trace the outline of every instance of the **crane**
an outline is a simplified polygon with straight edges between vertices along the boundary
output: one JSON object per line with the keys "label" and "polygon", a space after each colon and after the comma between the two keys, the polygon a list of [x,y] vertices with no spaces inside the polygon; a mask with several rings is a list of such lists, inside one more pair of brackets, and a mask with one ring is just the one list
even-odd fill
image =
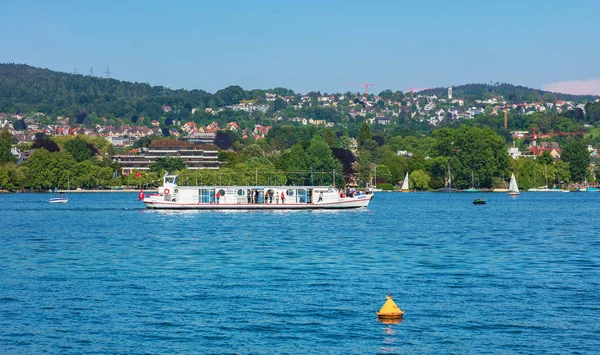
{"label": "crane", "polygon": [[429,90],[426,88],[408,88],[403,90],[405,91],[403,92],[410,92],[411,96],[411,100],[413,100],[413,96],[414,92],[418,92],[426,90]]}
{"label": "crane", "polygon": [[241,103],[244,108],[248,105],[247,104],[251,103],[255,103],[257,101],[255,100],[248,100],[244,99],[240,101],[240,105]]}
{"label": "crane", "polygon": [[364,86],[366,90],[365,98],[366,96],[368,99],[369,92],[369,87],[375,86],[375,84],[365,83],[363,84],[350,84],[347,86]]}

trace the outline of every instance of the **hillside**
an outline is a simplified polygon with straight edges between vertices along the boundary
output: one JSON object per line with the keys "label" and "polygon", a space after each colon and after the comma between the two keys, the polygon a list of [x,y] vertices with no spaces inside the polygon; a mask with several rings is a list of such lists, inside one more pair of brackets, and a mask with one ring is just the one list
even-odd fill
{"label": "hillside", "polygon": [[58,72],[20,64],[0,64],[0,112],[20,113],[25,112],[40,112],[52,115],[76,115],[81,112],[90,113],[94,112],[99,116],[110,116],[128,118],[144,115],[151,116],[161,115],[163,105],[185,108],[189,111],[194,107],[217,107],[236,103],[245,98],[254,98],[256,93],[252,91],[244,91],[241,87],[233,86],[213,94],[200,90],[174,90],[163,87],[104,78]]}
{"label": "hillside", "polygon": [[[600,96],[588,95],[576,95],[557,93],[504,83],[498,84],[471,84],[461,85],[453,87],[453,97],[468,99],[484,99],[496,95],[502,95],[508,102],[512,103],[544,101],[551,101],[560,100],[582,102],[593,101]],[[447,88],[433,88],[418,92],[427,95],[435,95],[439,97],[445,97],[448,91]]]}

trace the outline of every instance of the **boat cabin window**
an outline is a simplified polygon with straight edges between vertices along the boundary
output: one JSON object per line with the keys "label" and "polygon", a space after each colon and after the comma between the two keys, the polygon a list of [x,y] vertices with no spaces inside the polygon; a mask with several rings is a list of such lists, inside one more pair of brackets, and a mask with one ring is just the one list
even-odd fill
{"label": "boat cabin window", "polygon": [[226,193],[224,189],[220,189],[218,192],[221,197],[225,195],[225,193]]}
{"label": "boat cabin window", "polygon": [[200,202],[203,203],[214,203],[215,199],[215,193],[214,189],[201,189],[200,192],[201,192],[200,197]]}
{"label": "boat cabin window", "polygon": [[174,177],[166,177],[165,179],[165,183],[173,184],[175,179]]}
{"label": "boat cabin window", "polygon": [[298,197],[297,198],[299,203],[311,203],[311,198],[312,190],[298,189],[298,192],[297,190]]}
{"label": "boat cabin window", "polygon": [[245,194],[244,190],[242,189],[238,189],[237,194],[239,196],[244,196]]}
{"label": "boat cabin window", "polygon": [[287,195],[289,196],[293,196],[294,194],[294,190],[290,189],[288,190],[287,191]]}

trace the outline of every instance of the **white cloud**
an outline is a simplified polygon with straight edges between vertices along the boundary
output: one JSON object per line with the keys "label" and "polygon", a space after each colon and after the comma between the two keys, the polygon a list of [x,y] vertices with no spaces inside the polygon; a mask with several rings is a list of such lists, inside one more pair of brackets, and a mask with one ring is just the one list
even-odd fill
{"label": "white cloud", "polygon": [[600,95],[600,79],[591,79],[587,80],[578,80],[566,81],[551,83],[547,84],[542,87],[543,90],[554,92],[571,94],[582,95]]}

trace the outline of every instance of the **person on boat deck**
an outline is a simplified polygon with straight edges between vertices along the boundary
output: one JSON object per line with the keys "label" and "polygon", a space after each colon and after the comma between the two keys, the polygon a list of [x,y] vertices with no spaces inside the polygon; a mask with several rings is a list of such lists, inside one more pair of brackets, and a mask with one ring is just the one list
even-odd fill
{"label": "person on boat deck", "polygon": [[217,192],[216,195],[216,203],[219,204],[220,198],[220,192]]}
{"label": "person on boat deck", "polygon": [[279,194],[277,194],[275,193],[276,200],[276,204],[279,204],[279,198],[280,200]]}
{"label": "person on boat deck", "polygon": [[274,192],[271,191],[269,194],[269,203],[272,204],[273,202],[273,196]]}
{"label": "person on boat deck", "polygon": [[285,203],[285,196],[283,191],[281,194],[281,198],[282,204]]}
{"label": "person on boat deck", "polygon": [[252,203],[251,191],[249,188],[247,191],[247,203],[250,204]]}
{"label": "person on boat deck", "polygon": [[59,193],[58,197],[61,198],[63,197],[62,193]]}
{"label": "person on boat deck", "polygon": [[323,200],[323,192],[320,192],[319,197],[317,202],[322,202]]}

